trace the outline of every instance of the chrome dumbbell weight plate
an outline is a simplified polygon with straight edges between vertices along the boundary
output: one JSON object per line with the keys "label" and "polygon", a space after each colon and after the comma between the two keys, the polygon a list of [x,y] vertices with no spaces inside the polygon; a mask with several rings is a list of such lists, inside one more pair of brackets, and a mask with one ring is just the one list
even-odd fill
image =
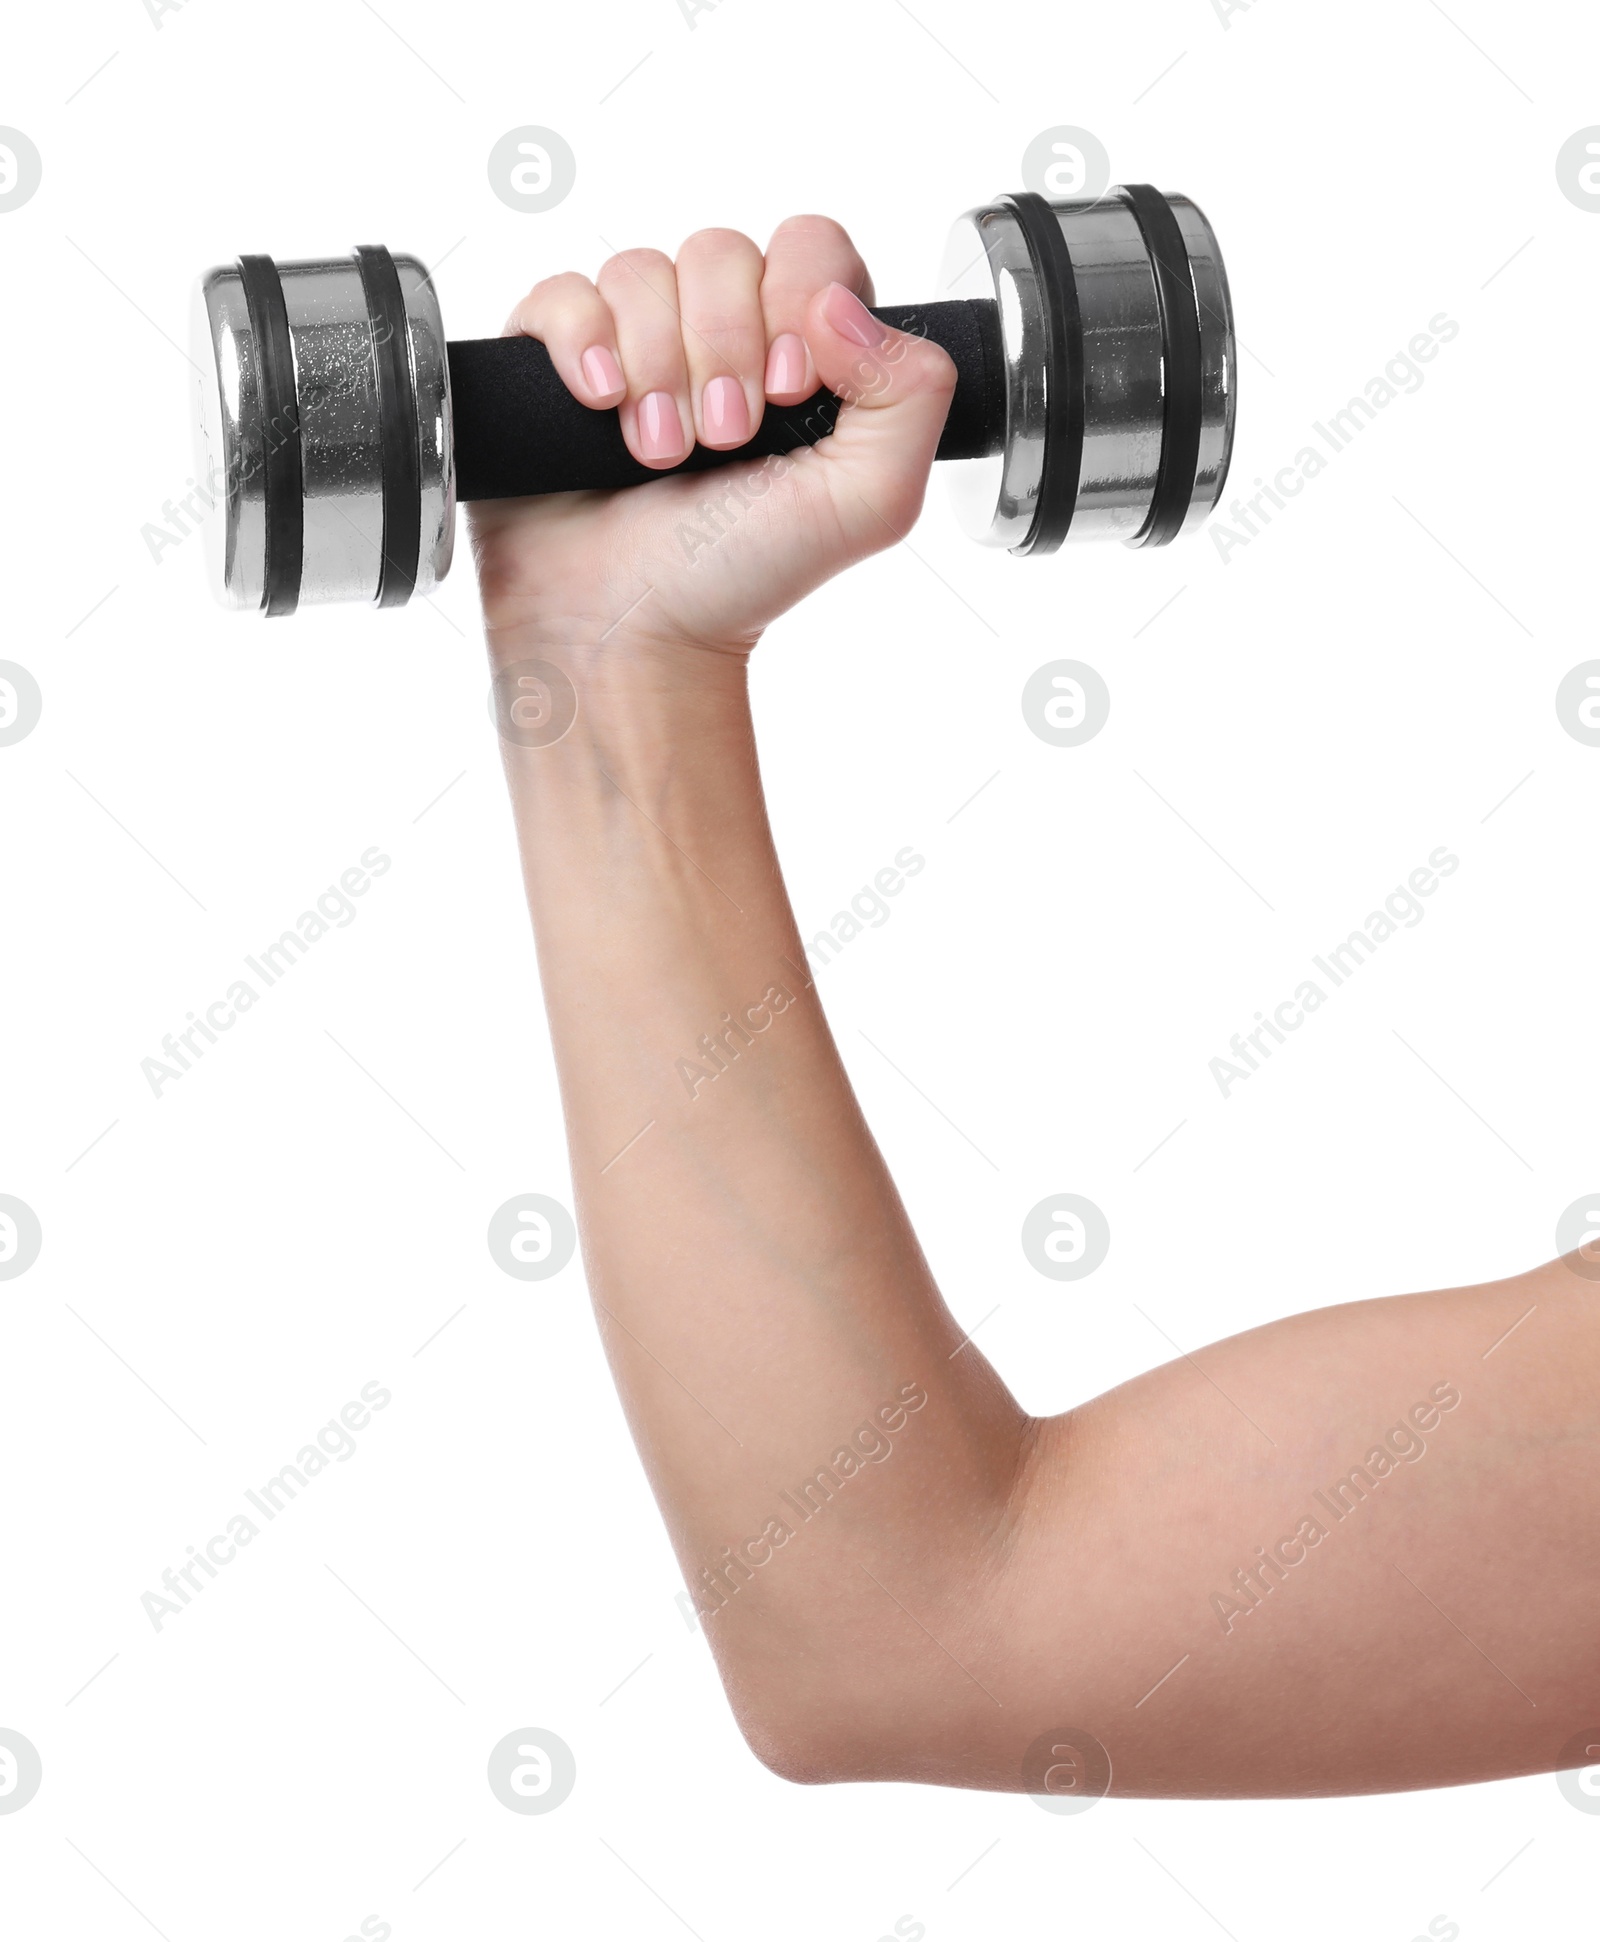
{"label": "chrome dumbbell weight plate", "polygon": [[219,517],[207,521],[212,585],[226,606],[283,615],[301,603],[359,602],[394,606],[442,581],[451,563],[455,512],[454,466],[447,349],[436,293],[425,267],[414,257],[365,248],[345,257],[274,264],[251,256],[208,272],[197,285],[193,330],[199,394],[195,421],[200,484],[219,497]]}
{"label": "chrome dumbbell weight plate", "polygon": [[998,306],[1006,389],[1006,431],[998,454],[947,468],[947,483],[959,521],[971,538],[1021,552],[1050,551],[1064,540],[1112,539],[1139,546],[1163,543],[1205,520],[1221,495],[1231,454],[1236,400],[1236,354],[1228,283],[1216,239],[1204,215],[1189,198],[1142,188],[1114,188],[1099,198],[1048,202],[1038,197],[1007,197],[964,214],[952,229],[940,278],[940,298],[993,298]]}
{"label": "chrome dumbbell weight plate", "polygon": [[[628,454],[614,413],[589,413],[559,384],[543,347],[523,338],[447,344],[432,283],[421,262],[370,245],[343,257],[281,263],[248,255],[201,278],[196,303],[200,484],[220,497],[223,517],[209,521],[213,582],[226,605],[280,617],[303,603],[358,601],[390,607],[433,588],[450,567],[457,477],[467,497],[615,487],[659,477]],[[1222,492],[1233,435],[1236,367],[1227,281],[1211,226],[1189,198],[1132,185],[1093,199],[1057,200],[1021,192],[968,212],[955,226],[935,303],[879,313],[942,344],[956,360],[959,386],[941,444],[963,524],[975,538],[1023,554],[1048,554],[1070,537],[1160,546],[1204,519]],[[839,405],[821,393],[798,408],[770,411],[742,456],[764,456],[827,435]],[[742,455],[695,450],[684,468],[726,464]]]}

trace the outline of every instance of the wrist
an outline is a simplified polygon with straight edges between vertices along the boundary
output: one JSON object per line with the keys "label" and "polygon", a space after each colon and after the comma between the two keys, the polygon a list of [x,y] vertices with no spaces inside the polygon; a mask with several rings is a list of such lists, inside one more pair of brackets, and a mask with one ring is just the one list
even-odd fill
{"label": "wrist", "polygon": [[646,780],[723,764],[732,747],[749,748],[752,738],[745,653],[627,629],[596,640],[582,629],[520,619],[504,624],[486,615],[486,636],[494,684],[494,719],[506,753],[525,774],[542,773],[552,781],[601,770],[620,779],[625,773]]}
{"label": "wrist", "polygon": [[499,670],[521,660],[550,660],[605,695],[706,688],[720,690],[742,686],[753,641],[704,642],[672,628],[654,628],[631,619],[604,627],[589,617],[529,617],[525,610],[508,613],[485,604],[485,639],[492,668]]}

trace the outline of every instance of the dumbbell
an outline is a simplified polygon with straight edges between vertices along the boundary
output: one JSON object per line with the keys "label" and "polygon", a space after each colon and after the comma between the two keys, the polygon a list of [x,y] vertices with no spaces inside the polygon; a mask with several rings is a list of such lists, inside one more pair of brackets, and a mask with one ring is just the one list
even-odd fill
{"label": "dumbbell", "polygon": [[[616,411],[594,412],[573,399],[541,344],[525,336],[446,342],[434,282],[418,258],[364,245],[345,256],[290,262],[249,254],[200,278],[195,307],[199,481],[224,515],[207,521],[214,585],[225,605],[277,617],[313,602],[360,601],[391,608],[434,589],[451,565],[456,502],[625,486],[812,445],[832,431],[841,401],[825,390],[793,408],[767,408],[755,437],[735,451],[695,450],[667,474],[641,465],[627,450]],[[958,516],[970,536],[1021,555],[1049,555],[1067,540],[1114,539],[1138,547],[1163,545],[1204,520],[1224,489],[1235,425],[1236,357],[1227,278],[1212,227],[1192,200],[1139,184],[1071,200],[1018,191],[967,212],[954,224],[935,302],[876,310],[881,321],[940,343],[959,374],[937,455],[947,466]]]}

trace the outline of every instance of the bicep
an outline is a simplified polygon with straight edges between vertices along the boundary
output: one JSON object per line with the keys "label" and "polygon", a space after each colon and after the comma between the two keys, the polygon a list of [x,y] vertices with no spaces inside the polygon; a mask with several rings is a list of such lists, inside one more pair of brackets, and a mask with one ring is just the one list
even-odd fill
{"label": "bicep", "polygon": [[1116,1791],[1159,1794],[1347,1793],[1462,1782],[1556,1767],[1565,1742],[1600,1715],[1600,1309],[1590,1285],[1555,1263],[1509,1282],[1313,1311],[1210,1346],[1041,1425],[1021,1484],[1012,1533],[980,1633],[1003,1665],[1002,1698],[1045,1732],[1086,1729],[1108,1749]]}

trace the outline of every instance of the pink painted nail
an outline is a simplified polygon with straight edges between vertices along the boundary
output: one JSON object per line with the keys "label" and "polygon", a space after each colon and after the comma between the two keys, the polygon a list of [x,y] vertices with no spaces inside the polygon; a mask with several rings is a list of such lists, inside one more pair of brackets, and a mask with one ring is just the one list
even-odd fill
{"label": "pink painted nail", "polygon": [[806,349],[801,337],[792,332],[781,334],[770,347],[764,383],[766,392],[776,395],[784,395],[802,391],[806,382]]}
{"label": "pink painted nail", "polygon": [[671,394],[658,390],[648,394],[641,400],[638,410],[638,435],[642,456],[647,460],[677,460],[685,455],[685,445],[682,424],[676,401]]}
{"label": "pink painted nail", "polygon": [[581,361],[583,373],[592,392],[598,397],[610,397],[622,392],[626,389],[624,377],[617,359],[610,349],[596,345],[584,351]]}
{"label": "pink painted nail", "polygon": [[832,326],[839,334],[865,348],[879,348],[885,341],[885,328],[846,286],[831,282],[825,297],[824,313]]}
{"label": "pink painted nail", "polygon": [[702,416],[709,441],[719,446],[735,446],[746,442],[750,435],[750,416],[743,386],[733,377],[722,375],[709,380],[702,393]]}

